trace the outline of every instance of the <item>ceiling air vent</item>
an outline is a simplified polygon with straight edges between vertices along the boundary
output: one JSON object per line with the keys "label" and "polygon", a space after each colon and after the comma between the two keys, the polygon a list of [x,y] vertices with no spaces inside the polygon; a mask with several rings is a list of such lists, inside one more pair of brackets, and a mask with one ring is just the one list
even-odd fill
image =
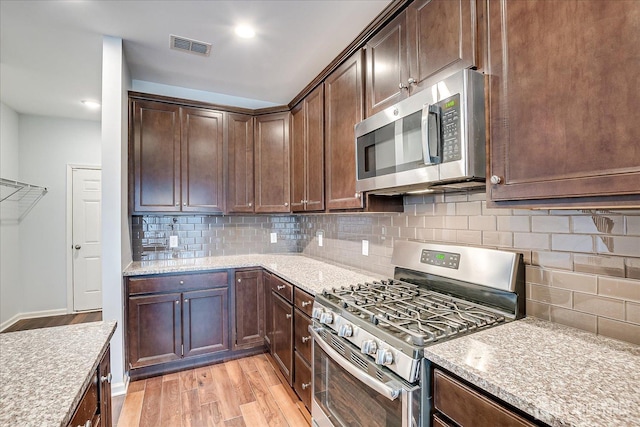
{"label": "ceiling air vent", "polygon": [[178,50],[203,56],[209,56],[211,49],[212,44],[208,43],[199,41],[173,35],[170,35],[170,49]]}

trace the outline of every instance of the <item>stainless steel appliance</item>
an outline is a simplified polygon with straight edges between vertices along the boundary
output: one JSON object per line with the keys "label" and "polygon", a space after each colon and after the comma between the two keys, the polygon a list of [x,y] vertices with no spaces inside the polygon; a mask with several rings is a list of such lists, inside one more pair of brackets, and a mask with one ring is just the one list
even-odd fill
{"label": "stainless steel appliance", "polygon": [[313,340],[313,371],[312,416],[315,427],[367,426],[392,426],[415,427],[429,425],[429,396],[430,388],[423,383],[427,380],[426,366],[422,361],[423,350],[426,346],[516,319],[524,316],[524,288],[522,256],[516,253],[489,249],[406,241],[395,243],[392,261],[396,267],[393,279],[330,289],[316,296],[313,309],[313,325],[309,327]]}
{"label": "stainless steel appliance", "polygon": [[485,183],[485,115],[484,76],[476,71],[465,69],[370,117],[356,125],[356,159],[357,173],[356,190],[384,194],[400,194],[417,190],[431,189],[456,190],[483,187]]}

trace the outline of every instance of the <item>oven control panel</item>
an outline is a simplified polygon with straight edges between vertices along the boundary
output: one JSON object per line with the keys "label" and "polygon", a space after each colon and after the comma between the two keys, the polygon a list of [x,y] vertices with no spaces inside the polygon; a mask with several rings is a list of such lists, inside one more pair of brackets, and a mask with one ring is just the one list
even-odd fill
{"label": "oven control panel", "polygon": [[420,262],[423,263],[442,267],[454,269],[458,269],[460,260],[460,254],[454,253],[435,251],[431,250],[423,249],[421,253],[421,257]]}

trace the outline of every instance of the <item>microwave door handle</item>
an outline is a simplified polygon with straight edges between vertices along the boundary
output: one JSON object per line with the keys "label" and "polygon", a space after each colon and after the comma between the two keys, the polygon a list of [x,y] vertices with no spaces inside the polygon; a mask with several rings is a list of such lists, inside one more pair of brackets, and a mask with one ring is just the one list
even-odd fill
{"label": "microwave door handle", "polygon": [[[435,104],[424,105],[422,119],[422,127],[423,131],[422,136],[422,143],[424,164],[429,165],[439,163],[441,142],[441,110],[439,106]],[[435,147],[431,138],[431,137],[432,121],[435,122]]]}
{"label": "microwave door handle", "polygon": [[[335,350],[322,339],[318,334],[316,328],[309,326],[309,331],[313,338],[313,342],[316,344],[336,363],[357,379],[378,393],[390,400],[395,400],[400,394],[402,390],[401,388],[393,388],[373,378],[350,363],[346,360]],[[319,328],[317,329],[321,330],[324,328]]]}

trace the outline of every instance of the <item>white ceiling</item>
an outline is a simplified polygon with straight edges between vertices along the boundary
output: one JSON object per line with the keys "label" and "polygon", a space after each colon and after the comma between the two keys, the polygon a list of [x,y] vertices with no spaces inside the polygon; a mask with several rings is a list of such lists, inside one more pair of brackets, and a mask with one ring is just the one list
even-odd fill
{"label": "white ceiling", "polygon": [[[102,35],[121,37],[134,86],[167,94],[206,100],[223,99],[226,104],[254,108],[287,104],[315,77],[389,4],[391,0],[336,0],[188,1],[46,0],[0,0],[0,99],[19,113],[96,120],[100,120],[100,111],[87,111],[80,100],[101,98]],[[168,49],[170,34],[213,43],[211,57],[202,57]],[[239,23],[255,25],[257,36],[252,39],[239,39],[232,30]]]}

